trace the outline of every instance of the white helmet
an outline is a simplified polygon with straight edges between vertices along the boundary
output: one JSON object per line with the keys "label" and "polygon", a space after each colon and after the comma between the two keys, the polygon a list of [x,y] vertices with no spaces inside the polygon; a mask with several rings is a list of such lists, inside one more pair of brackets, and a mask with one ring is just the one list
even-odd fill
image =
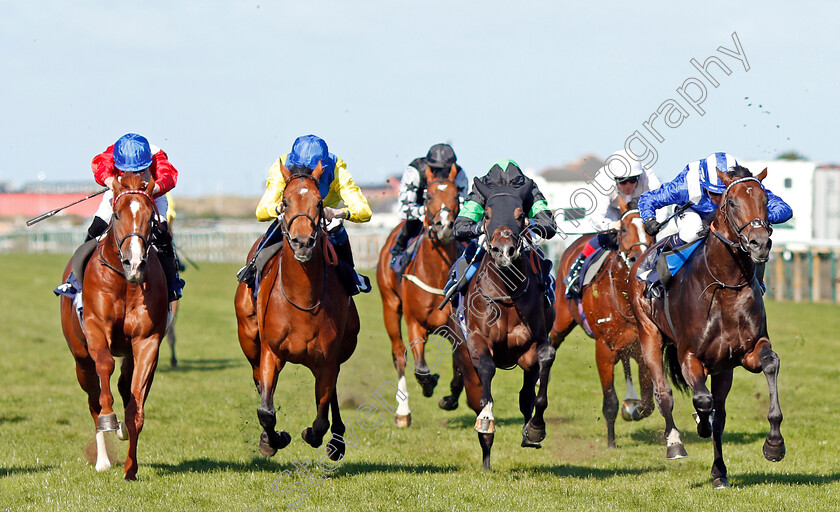
{"label": "white helmet", "polygon": [[628,178],[641,176],[644,172],[644,168],[639,160],[623,149],[615,152],[606,159],[605,164],[602,170],[612,177],[617,181],[622,181]]}

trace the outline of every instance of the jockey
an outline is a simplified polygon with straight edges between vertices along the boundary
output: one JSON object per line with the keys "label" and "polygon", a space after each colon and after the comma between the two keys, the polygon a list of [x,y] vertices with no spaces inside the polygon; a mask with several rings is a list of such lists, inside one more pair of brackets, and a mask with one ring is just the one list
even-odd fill
{"label": "jockey", "polygon": [[[572,264],[567,278],[565,296],[570,297],[576,297],[580,295],[579,275],[585,259],[600,248],[611,250],[618,250],[618,240],[617,236],[621,223],[620,219],[622,215],[618,202],[619,195],[628,205],[637,200],[644,193],[659,187],[661,183],[652,170],[644,168],[638,160],[624,150],[619,150],[609,157],[600,171],[614,177],[616,186],[611,189],[609,195],[597,202],[595,210],[590,219],[591,224],[599,233],[586,244],[578,257]],[[611,165],[612,161],[623,165]]]}
{"label": "jockey", "polygon": [[[359,223],[369,222],[371,215],[371,209],[366,199],[348,171],[345,162],[340,158],[329,152],[325,141],[314,135],[305,135],[296,139],[290,152],[277,159],[270,169],[265,192],[255,210],[258,221],[273,221],[266,234],[257,252],[268,245],[282,241],[278,220],[279,208],[285,186],[285,182],[281,172],[281,161],[292,173],[303,172],[310,173],[320,162],[324,170],[321,176],[319,187],[323,204],[323,216],[327,224],[327,231],[337,256],[348,266],[339,265],[339,271],[345,283],[345,287],[351,295],[372,290],[368,278],[355,273],[352,253],[347,232],[343,225],[344,220]],[[238,279],[251,285],[256,274],[255,256],[238,274]],[[339,208],[339,201],[344,201],[345,208]]]}
{"label": "jockey", "polygon": [[[502,159],[495,163],[485,176],[477,179],[492,189],[503,186],[518,188],[527,187],[529,193],[523,205],[530,220],[530,232],[539,239],[549,239],[555,235],[557,228],[551,211],[544,197],[533,180],[524,175],[516,162],[508,159]],[[473,186],[454,223],[454,236],[458,241],[471,242],[455,266],[457,270],[460,261],[472,257],[472,268],[476,268],[481,259],[481,250],[473,239],[480,237],[482,233],[484,207],[487,199]],[[541,259],[542,285],[548,301],[552,303],[554,295],[551,271],[551,262],[543,257],[535,242],[534,246]],[[473,270],[466,272],[468,281]],[[448,288],[456,283],[451,278]],[[457,279],[461,276],[451,276]]]}
{"label": "jockey", "polygon": [[[734,156],[723,152],[718,152],[709,155],[704,159],[690,163],[671,181],[662,185],[659,189],[643,194],[639,200],[640,215],[644,221],[645,231],[652,236],[656,235],[662,226],[655,218],[655,210],[670,205],[681,206],[691,202],[692,206],[676,218],[678,233],[676,238],[670,237],[663,250],[672,250],[678,247],[695,241],[706,234],[709,226],[714,218],[722,196],[726,189],[715,171],[719,170],[737,177],[751,177],[750,171],[739,165]],[[771,225],[785,222],[791,218],[793,213],[791,207],[768,189],[764,189],[768,197],[768,220]],[[763,285],[764,265],[758,265],[756,269],[758,280]],[[648,292],[652,289],[649,281]]]}
{"label": "jockey", "polygon": [[390,252],[393,256],[391,262],[391,267],[395,265],[404,251],[409,240],[420,232],[423,226],[424,206],[424,196],[427,185],[425,175],[425,169],[429,167],[435,177],[446,177],[454,164],[457,169],[455,181],[461,203],[463,203],[469,184],[466,175],[462,169],[456,162],[457,158],[450,145],[441,143],[432,146],[425,157],[419,157],[413,160],[406,169],[401,179],[399,195],[400,214],[405,223],[396,238],[395,243]]}
{"label": "jockey", "polygon": [[182,296],[183,280],[179,278],[175,255],[165,215],[168,209],[166,194],[176,186],[178,172],[169,161],[164,151],[150,144],[146,138],[138,134],[128,133],[93,159],[91,166],[96,182],[109,188],[104,194],[92,222],[87,231],[86,242],[101,236],[109,227],[113,211],[113,183],[116,178],[126,172],[139,173],[146,182],[155,176],[155,184],[152,194],[157,212],[157,225],[153,228],[152,245],[157,248],[158,257],[167,280],[169,302],[176,300]]}

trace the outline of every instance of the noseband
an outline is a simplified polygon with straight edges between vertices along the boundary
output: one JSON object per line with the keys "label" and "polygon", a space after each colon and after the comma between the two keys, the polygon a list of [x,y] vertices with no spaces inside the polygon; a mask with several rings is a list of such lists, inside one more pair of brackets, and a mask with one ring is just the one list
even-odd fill
{"label": "noseband", "polygon": [[[722,241],[732,248],[738,248],[745,253],[749,252],[748,245],[749,241],[748,234],[756,229],[763,228],[768,232],[768,236],[772,235],[773,229],[766,220],[757,218],[747,222],[738,228],[730,216],[730,211],[726,200],[730,189],[736,184],[748,181],[754,181],[761,186],[760,181],[753,177],[745,177],[732,182],[726,189],[721,199],[721,204],[720,209],[724,215],[724,219],[729,228],[737,234],[738,241],[734,242],[725,237],[712,228],[714,235]],[[743,231],[749,225],[751,230],[746,235]]]}
{"label": "noseband", "polygon": [[[633,266],[629,259],[629,254],[635,247],[640,246],[643,253],[647,249],[648,245],[643,241],[638,242],[633,244],[625,251],[621,250],[620,243],[620,231],[619,234],[619,250],[617,251],[619,255],[629,270]],[[628,216],[634,213],[638,213],[640,211],[638,209],[628,210],[628,211],[624,213],[620,219],[622,221]]]}
{"label": "noseband", "polygon": [[[117,241],[116,236],[116,231],[113,227],[113,221],[112,219],[111,237],[119,256],[121,262],[126,259],[122,252],[122,246],[125,241],[132,237],[138,237],[145,244],[145,251],[140,261],[146,264],[151,247],[147,236],[137,231],[129,233]],[[114,208],[120,198],[126,195],[133,194],[140,195],[148,199],[152,207],[153,213],[149,221],[150,232],[157,223],[158,212],[153,198],[143,190],[126,190],[117,195],[113,200],[112,205],[112,209],[115,219],[118,219],[117,213]],[[110,268],[125,277],[124,272],[114,267],[102,256],[102,261]]]}
{"label": "noseband", "polygon": [[[314,235],[309,236],[306,247],[313,247],[315,244],[320,233],[319,223],[323,216],[323,199],[318,201],[318,209],[317,220],[305,212],[301,212],[297,213],[287,220],[285,217],[285,206],[279,217],[281,232],[284,237],[288,239],[291,245],[292,239],[289,230],[292,223],[299,217],[304,217],[309,221]],[[310,175],[304,174],[296,174],[291,176],[286,184],[286,188],[294,179],[307,179],[312,180],[317,190],[319,185],[318,181]]]}

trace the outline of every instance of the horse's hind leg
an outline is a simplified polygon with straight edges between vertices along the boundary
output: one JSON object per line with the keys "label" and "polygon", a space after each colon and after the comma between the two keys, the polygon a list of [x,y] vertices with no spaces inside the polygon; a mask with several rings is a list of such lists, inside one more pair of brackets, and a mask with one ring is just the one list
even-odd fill
{"label": "horse's hind leg", "polygon": [[344,457],[345,451],[345,445],[344,436],[346,428],[341,418],[337,396],[337,390],[334,389],[330,402],[330,406],[332,421],[331,428],[332,436],[327,445],[326,451],[329,458],[334,461],[339,461]]}
{"label": "horse's hind leg", "polygon": [[602,410],[607,429],[608,445],[609,448],[615,448],[615,422],[618,412],[618,401],[614,385],[614,367],[616,362],[617,356],[603,338],[598,338],[595,343],[596,351],[596,363],[602,388],[603,397]]}
{"label": "horse's hind leg", "polygon": [[635,358],[638,364],[639,374],[639,383],[641,395],[641,406],[638,410],[639,414],[639,420],[647,417],[651,415],[654,409],[653,386],[651,375],[649,370],[643,360],[640,353],[633,357]]}
{"label": "horse's hind leg", "polygon": [[278,450],[286,447],[292,441],[289,433],[285,431],[276,432],[275,428],[276,424],[276,412],[273,399],[278,375],[284,364],[267,346],[263,346],[259,365],[254,367],[255,377],[260,395],[260,405],[257,412],[258,418],[263,430],[260,437],[259,450],[262,455],[268,457],[273,456]]}
{"label": "horse's hind leg", "polygon": [[536,393],[535,387],[539,376],[539,372],[538,367],[528,369],[523,372],[523,384],[519,394],[519,401],[520,411],[523,416],[524,421],[523,430],[523,436],[521,444],[522,447],[541,448],[540,442],[531,442],[526,434],[526,430],[533,415]]}
{"label": "horse's hind leg", "polygon": [[625,397],[621,404],[620,410],[622,418],[626,421],[637,421],[642,418],[641,414],[642,404],[641,400],[636,392],[632,377],[632,370],[630,362],[630,355],[626,353],[621,355],[621,360],[624,372],[625,380]]}
{"label": "horse's hind leg", "polygon": [[544,439],[546,434],[545,428],[544,413],[548,405],[547,393],[548,389],[550,372],[555,358],[555,349],[545,337],[542,341],[537,343],[537,352],[539,368],[539,390],[536,396],[534,415],[526,425],[524,433],[530,443],[538,443]]}
{"label": "horse's hind leg", "polygon": [[[88,355],[76,358],[76,375],[81,387],[85,391],[88,396],[88,402],[90,413],[96,423],[101,407],[99,403],[100,391],[99,379],[96,373],[94,362]],[[94,466],[97,471],[105,471],[111,468],[111,462],[107,452],[105,441],[105,432],[101,431],[97,431],[95,435],[96,455],[96,459]]]}
{"label": "horse's hind leg", "polygon": [[701,362],[692,354],[688,353],[681,365],[682,371],[687,383],[693,391],[693,404],[698,415],[697,420],[697,431],[699,436],[706,439],[712,435],[711,418],[713,410],[713,398],[711,392],[706,388],[705,381],[706,379],[705,370]]}
{"label": "horse's hind leg", "polygon": [[453,376],[450,383],[450,395],[441,398],[438,404],[440,408],[449,411],[457,409],[458,405],[458,401],[464,387],[464,378],[462,373],[458,367],[454,353],[453,355],[452,363],[453,369]]}
{"label": "horse's hind leg", "polygon": [[414,360],[413,366],[416,380],[421,386],[422,393],[426,397],[431,397],[439,379],[439,374],[432,374],[425,359],[425,345],[428,338],[428,331],[416,321],[413,320],[408,322],[408,326],[409,336],[411,340],[410,347]]}
{"label": "horse's hind leg", "polygon": [[[131,393],[131,382],[134,366],[134,361],[133,357],[124,357],[122,364],[120,374],[118,381],[118,391],[122,400],[124,408],[128,408],[132,396]],[[117,432],[117,437],[121,440],[128,440],[128,433],[125,421],[120,423]]]}
{"label": "horse's hind leg", "polygon": [[322,368],[312,372],[315,376],[315,382],[316,402],[317,412],[316,417],[311,427],[306,427],[302,432],[302,439],[315,448],[319,447],[323,443],[323,438],[329,428],[330,424],[328,417],[330,403],[335,392],[336,384],[338,376],[338,370],[337,365]]}
{"label": "horse's hind leg", "polygon": [[770,424],[770,430],[763,447],[763,454],[767,460],[777,462],[783,459],[786,453],[784,440],[779,428],[783,418],[778,396],[777,380],[780,363],[778,355],[773,351],[768,338],[761,338],[752,351],[745,359],[744,366],[749,370],[755,372],[762,370],[768,382],[770,405],[768,415],[768,420]]}
{"label": "horse's hind leg", "polygon": [[95,364],[96,374],[100,384],[99,403],[100,409],[97,419],[97,431],[113,431],[118,429],[118,423],[113,407],[114,398],[110,386],[110,380],[115,368],[115,362],[108,346],[107,340],[101,339],[95,342],[88,336],[90,355]]}
{"label": "horse's hind leg", "polygon": [[714,407],[714,415],[712,429],[713,433],[714,455],[714,459],[712,469],[713,485],[717,488],[722,488],[729,487],[727,476],[727,470],[723,459],[722,450],[722,435],[725,425],[726,416],[725,403],[728,394],[731,388],[733,374],[732,370],[712,375],[711,382],[712,392]]}

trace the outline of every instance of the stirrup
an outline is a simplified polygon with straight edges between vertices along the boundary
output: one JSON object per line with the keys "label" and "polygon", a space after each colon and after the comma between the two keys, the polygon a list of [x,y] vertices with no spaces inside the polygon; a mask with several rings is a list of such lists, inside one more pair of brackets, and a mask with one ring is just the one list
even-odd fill
{"label": "stirrup", "polygon": [[236,274],[238,282],[244,283],[248,284],[253,282],[256,276],[256,267],[255,262],[251,261],[240,269]]}

